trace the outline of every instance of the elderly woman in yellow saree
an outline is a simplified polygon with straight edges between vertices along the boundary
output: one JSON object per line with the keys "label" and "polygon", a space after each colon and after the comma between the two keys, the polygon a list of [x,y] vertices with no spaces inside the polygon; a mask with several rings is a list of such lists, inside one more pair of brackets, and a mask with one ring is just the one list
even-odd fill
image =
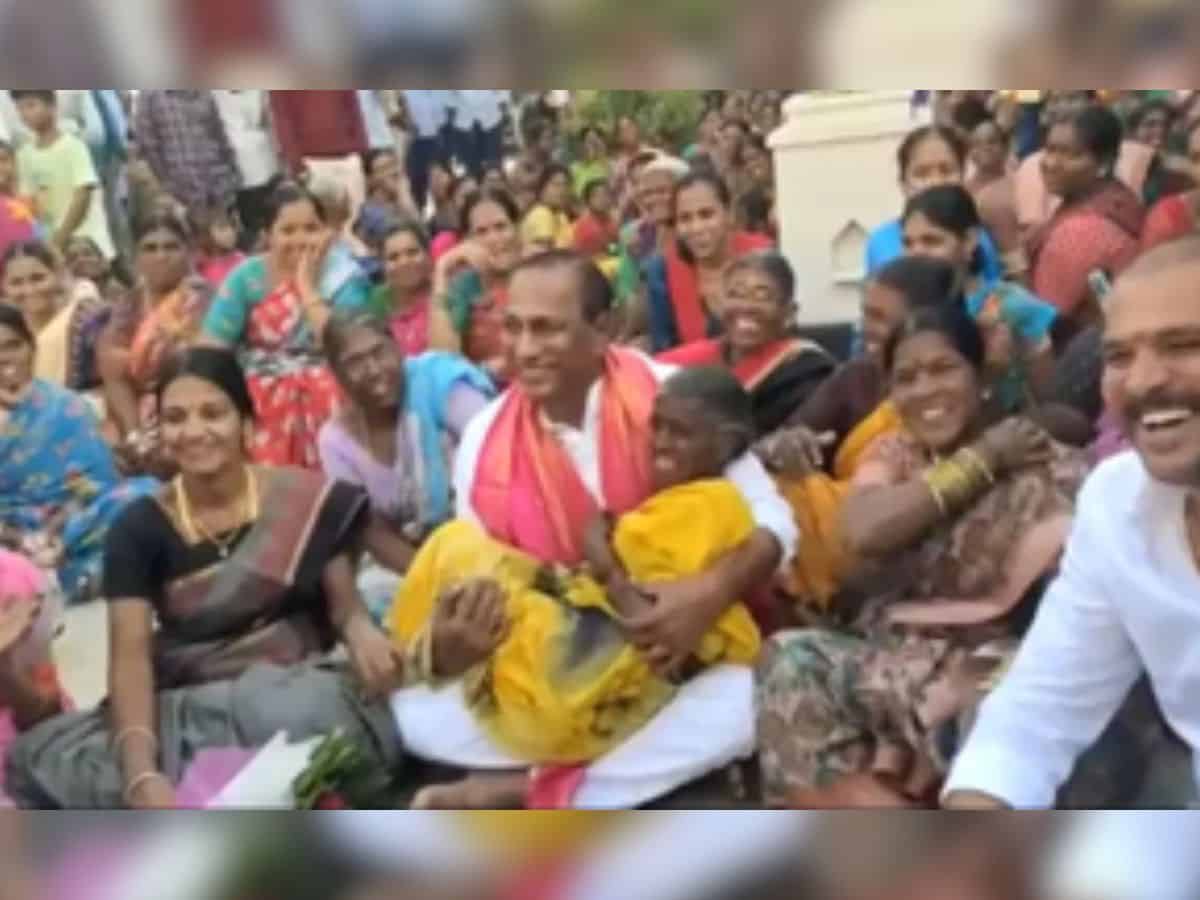
{"label": "elderly woman in yellow saree", "polygon": [[479,626],[495,647],[486,660],[466,673],[465,691],[472,715],[495,747],[512,758],[512,769],[534,768],[532,775],[474,776],[459,784],[425,790],[416,803],[429,807],[550,806],[569,805],[585,765],[611,751],[651,720],[669,701],[682,681],[719,662],[752,665],[761,646],[758,629],[745,603],[734,606],[711,627],[694,655],[682,669],[670,670],[637,637],[637,622],[654,601],[635,586],[701,573],[749,538],[755,529],[747,503],[721,472],[748,447],[754,430],[752,401],[733,375],[720,367],[683,370],[666,381],[654,407],[651,446],[644,461],[630,460],[631,467],[646,469],[654,491],[649,500],[614,521],[598,519],[587,532],[584,568],[551,567],[485,536],[474,524],[457,521],[436,532],[415,559],[390,615],[394,639],[406,646],[407,657],[429,659],[428,681],[438,667],[432,651],[420,653],[440,608],[449,605],[499,606],[504,614],[490,616]]}
{"label": "elderly woman in yellow saree", "polygon": [[213,292],[203,278],[192,273],[188,235],[182,223],[172,215],[154,215],[142,224],[136,237],[136,263],[140,284],[115,304],[110,320],[101,334],[97,349],[98,366],[103,380],[109,424],[118,449],[118,458],[128,469],[153,469],[158,446],[156,389],[158,373],[165,358],[171,353],[185,348],[196,339]]}

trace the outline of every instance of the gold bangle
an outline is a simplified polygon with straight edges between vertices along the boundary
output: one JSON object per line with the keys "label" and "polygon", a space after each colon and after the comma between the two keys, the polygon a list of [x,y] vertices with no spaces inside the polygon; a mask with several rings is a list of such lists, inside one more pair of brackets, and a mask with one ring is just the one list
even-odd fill
{"label": "gold bangle", "polygon": [[404,663],[403,682],[405,686],[414,686],[422,684],[430,685],[434,683],[432,644],[432,627],[426,627],[411,639],[406,645],[404,651]]}
{"label": "gold bangle", "polygon": [[977,470],[974,466],[967,467],[951,459],[939,462],[925,473],[924,477],[946,515],[966,507],[978,496],[987,485],[983,472]]}
{"label": "gold bangle", "polygon": [[948,462],[955,477],[954,486],[955,493],[951,497],[952,506],[957,510],[966,507],[976,498],[985,482],[980,473],[975,472],[954,460]]}
{"label": "gold bangle", "polygon": [[124,743],[129,738],[135,735],[141,735],[147,738],[151,742],[156,752],[158,748],[158,739],[156,734],[147,727],[143,726],[132,726],[122,730],[114,739],[112,745],[113,754],[118,756]]}
{"label": "gold bangle", "polygon": [[928,472],[923,475],[923,480],[938,508],[940,514],[944,519],[948,513],[947,504],[941,490],[931,472]]}
{"label": "gold bangle", "polygon": [[149,770],[134,777],[126,786],[123,794],[123,798],[127,806],[132,806],[132,801],[131,797],[138,787],[150,781],[160,779],[171,786],[170,780],[161,772],[154,770]]}
{"label": "gold bangle", "polygon": [[995,485],[996,479],[994,472],[980,453],[971,447],[964,447],[955,455],[961,458],[968,467],[975,468],[987,481],[989,485]]}

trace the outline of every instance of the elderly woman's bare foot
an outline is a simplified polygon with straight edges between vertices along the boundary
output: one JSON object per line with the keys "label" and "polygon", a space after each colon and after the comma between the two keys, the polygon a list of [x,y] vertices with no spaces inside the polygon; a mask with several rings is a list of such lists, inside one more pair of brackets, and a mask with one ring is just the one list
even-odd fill
{"label": "elderly woman's bare foot", "polygon": [[528,782],[527,773],[481,774],[471,775],[458,782],[427,787],[417,793],[411,805],[411,809],[438,810],[511,810],[524,808]]}

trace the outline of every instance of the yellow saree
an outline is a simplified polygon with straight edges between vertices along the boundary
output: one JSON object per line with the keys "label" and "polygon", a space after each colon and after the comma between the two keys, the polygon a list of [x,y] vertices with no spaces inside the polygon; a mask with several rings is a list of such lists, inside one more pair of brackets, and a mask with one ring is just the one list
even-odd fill
{"label": "yellow saree", "polygon": [[779,478],[779,488],[791,506],[802,538],[787,585],[789,594],[823,611],[828,609],[848,570],[851,559],[841,534],[841,510],[852,480],[864,453],[877,438],[900,430],[902,424],[891,401],[885,401],[850,433],[842,444],[835,459],[833,478],[821,472],[798,480]]}
{"label": "yellow saree", "polygon": [[[651,719],[674,696],[675,686],[655,676],[621,631],[604,591],[591,577],[549,566],[492,540],[471,523],[454,522],[437,531],[418,553],[392,608],[390,622],[394,639],[404,645],[419,635],[430,620],[437,598],[453,584],[475,577],[494,577],[506,591],[511,634],[491,658],[467,676],[467,696],[475,717],[498,745],[532,764],[571,764],[592,761],[621,743]],[[634,582],[655,582],[699,574],[750,537],[755,527],[744,500],[731,484],[720,479],[684,484],[659,493],[619,520],[614,533],[614,550]],[[696,655],[702,664],[730,663],[753,664],[760,649],[760,635],[746,606],[739,604],[731,608],[706,635]]]}

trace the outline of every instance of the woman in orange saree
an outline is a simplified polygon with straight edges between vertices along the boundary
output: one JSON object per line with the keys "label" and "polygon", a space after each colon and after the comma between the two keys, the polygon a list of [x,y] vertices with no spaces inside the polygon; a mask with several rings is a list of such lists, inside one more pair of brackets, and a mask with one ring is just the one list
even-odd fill
{"label": "woman in orange saree", "polygon": [[[804,405],[794,412],[783,428],[759,442],[759,451],[791,504],[802,537],[787,592],[805,606],[826,612],[852,561],[841,536],[841,508],[864,453],[876,439],[900,430],[900,418],[886,396],[886,381],[881,364],[883,347],[908,313],[921,306],[951,302],[954,285],[954,269],[944,262],[917,257],[903,257],[888,264],[868,283],[863,302],[863,329],[866,355],[843,364],[815,390]],[[832,453],[831,465],[824,463]]]}
{"label": "woman in orange saree", "polygon": [[173,216],[156,214],[142,225],[135,240],[139,285],[114,304],[112,316],[100,338],[97,351],[98,365],[104,385],[109,430],[117,445],[117,455],[124,468],[135,471],[154,470],[154,459],[158,454],[158,420],[155,396],[158,373],[166,356],[185,348],[196,339],[212,294],[207,282],[192,273],[188,235],[182,223]]}

